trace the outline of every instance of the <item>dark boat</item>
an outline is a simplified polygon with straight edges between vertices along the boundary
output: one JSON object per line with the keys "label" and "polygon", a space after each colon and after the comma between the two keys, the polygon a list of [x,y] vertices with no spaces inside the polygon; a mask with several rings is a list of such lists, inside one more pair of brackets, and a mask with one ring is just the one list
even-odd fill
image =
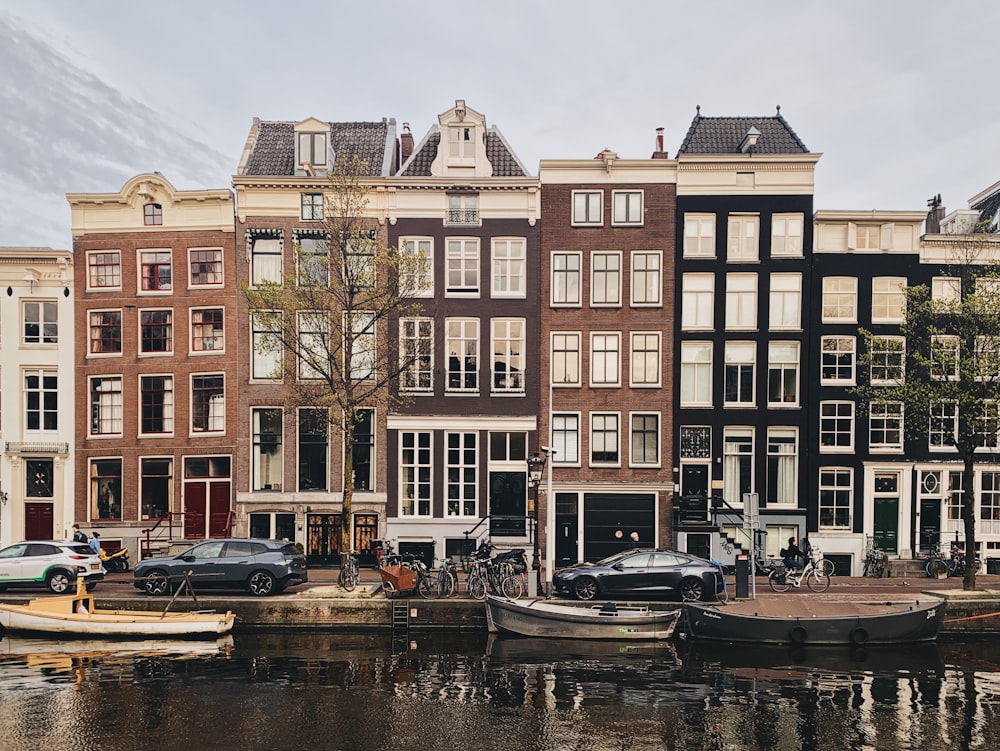
{"label": "dark boat", "polygon": [[873,603],[815,600],[808,598],[779,598],[734,603],[724,606],[709,606],[692,603],[685,603],[687,632],[695,639],[761,644],[824,645],[889,645],[932,641],[936,639],[945,615],[944,601],[939,598],[893,603]]}
{"label": "dark boat", "polygon": [[544,600],[518,601],[487,595],[486,606],[488,627],[491,632],[505,632],[528,636],[552,637],[566,639],[655,640],[668,638],[674,633],[681,610],[656,611],[640,606],[621,606],[610,603],[600,606],[583,606],[560,604]]}

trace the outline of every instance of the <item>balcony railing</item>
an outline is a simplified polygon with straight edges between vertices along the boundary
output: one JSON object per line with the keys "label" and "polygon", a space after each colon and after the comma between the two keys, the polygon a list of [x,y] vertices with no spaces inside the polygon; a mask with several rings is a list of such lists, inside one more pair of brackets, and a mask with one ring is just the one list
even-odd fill
{"label": "balcony railing", "polygon": [[478,225],[480,221],[478,209],[449,209],[447,215],[446,224],[451,225]]}
{"label": "balcony railing", "polygon": [[68,455],[69,451],[69,444],[64,442],[6,442],[5,453],[16,454]]}

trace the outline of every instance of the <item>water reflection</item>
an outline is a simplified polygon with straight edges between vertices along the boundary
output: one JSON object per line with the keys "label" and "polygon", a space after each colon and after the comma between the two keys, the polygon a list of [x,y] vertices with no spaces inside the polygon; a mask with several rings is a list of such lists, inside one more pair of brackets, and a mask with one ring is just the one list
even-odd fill
{"label": "water reflection", "polygon": [[1000,748],[1000,647],[988,641],[857,651],[829,648],[798,650],[690,643],[616,644],[433,634],[396,642],[389,635],[245,634],[209,642],[58,642],[0,638],[0,734],[6,748],[197,749],[452,749],[784,749],[921,749],[948,743],[963,748]]}

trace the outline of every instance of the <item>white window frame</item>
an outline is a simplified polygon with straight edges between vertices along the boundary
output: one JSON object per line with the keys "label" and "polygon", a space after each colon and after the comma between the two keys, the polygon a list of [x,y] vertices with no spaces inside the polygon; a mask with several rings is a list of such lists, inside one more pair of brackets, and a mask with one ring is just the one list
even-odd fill
{"label": "white window frame", "polygon": [[956,277],[935,276],[932,280],[931,289],[931,300],[943,304],[951,304],[959,302],[961,295],[961,280]]}
{"label": "white window frame", "polygon": [[[217,289],[225,287],[225,253],[221,247],[190,247],[187,249],[188,263],[188,280],[189,288],[194,289]],[[193,255],[197,253],[210,253],[216,254],[210,262],[213,266],[217,264],[218,268],[217,281],[205,282],[198,283],[195,280]]]}
{"label": "white window frame", "polygon": [[297,358],[297,376],[299,380],[319,380],[323,378],[323,371],[313,365],[309,360],[317,360],[325,362],[330,349],[328,340],[332,333],[332,326],[327,313],[320,311],[299,311],[297,315],[297,347],[299,351]]}
{"label": "white window frame", "polygon": [[281,284],[283,280],[283,241],[280,236],[266,235],[249,238],[250,272],[250,284],[252,288],[267,282]]}
{"label": "white window frame", "polygon": [[872,282],[871,319],[873,323],[900,323],[904,321],[906,280],[904,277],[873,277]]}
{"label": "white window frame", "polygon": [[[86,252],[87,269],[86,286],[87,291],[122,291],[122,255],[120,249],[100,249]],[[94,284],[99,281],[117,282],[106,284]],[[99,260],[112,260],[113,257],[114,262],[98,263]],[[102,259],[105,255],[108,259]]]}
{"label": "white window frame", "polygon": [[[799,435],[798,429],[794,427],[778,426],[768,426],[767,431],[767,480],[769,484],[767,491],[767,500],[768,506],[796,507],[798,502]],[[775,487],[770,487],[771,477],[775,477]]]}
{"label": "white window frame", "polygon": [[433,513],[433,433],[429,431],[400,431],[398,435],[400,468],[399,477],[399,517],[404,518],[430,518]]}
{"label": "white window frame", "polygon": [[712,407],[712,402],[713,347],[711,341],[686,341],[681,343],[680,407]]}
{"label": "white window frame", "polygon": [[936,334],[931,336],[930,359],[930,374],[932,379],[936,381],[955,381],[959,380],[960,364],[960,338],[956,335]]}
{"label": "white window frame", "polygon": [[[629,412],[629,467],[651,469],[661,467],[661,443],[662,420],[660,412],[648,411]],[[650,435],[655,443],[653,447],[655,459],[647,461],[642,459],[642,452],[636,449],[645,446],[644,437]],[[636,419],[646,420],[651,418],[655,421],[655,431],[648,431],[645,425],[641,426],[637,430]]]}
{"label": "white window frame", "polygon": [[769,330],[801,330],[802,296],[802,273],[775,273],[770,276],[769,307]]}
{"label": "white window frame", "polygon": [[[526,320],[522,318],[494,318],[490,320],[491,336],[491,394],[524,394],[526,387]],[[498,367],[498,363],[504,366],[502,370]]]}
{"label": "white window frame", "polygon": [[644,213],[644,192],[640,190],[612,190],[612,226],[642,226]]}
{"label": "white window frame", "polygon": [[728,218],[727,249],[727,261],[731,263],[746,263],[759,261],[759,233],[760,217],[756,214],[747,214],[731,213]]}
{"label": "white window frame", "polygon": [[[138,248],[136,252],[136,270],[137,280],[136,291],[138,295],[146,296],[167,295],[173,294],[175,277],[173,265],[173,253],[171,248]],[[170,279],[167,285],[154,287],[146,289],[143,285],[144,277],[143,273],[147,265],[157,269],[163,266],[168,266],[170,274]]]}
{"label": "white window frame", "polygon": [[307,165],[314,167],[326,167],[328,160],[328,132],[296,132],[296,166]]}
{"label": "white window frame", "polygon": [[[857,352],[857,344],[856,337],[848,336],[830,335],[821,338],[820,357],[820,385],[855,385],[857,364],[856,360]],[[847,366],[842,361],[845,357],[849,362],[850,378],[831,377],[827,374],[832,372],[838,374],[844,371]]]}
{"label": "white window frame", "polygon": [[351,337],[352,345],[351,361],[346,369],[349,378],[353,381],[370,381],[376,378],[377,353],[376,328],[376,316],[374,312],[368,311],[355,311],[351,313],[345,313],[344,327],[345,335]]}
{"label": "white window frame", "polygon": [[580,452],[581,446],[581,412],[553,412],[552,417],[551,435],[552,441],[552,446],[556,451],[551,460],[554,464],[569,466],[581,466],[581,460]]}
{"label": "white window frame", "polygon": [[[226,432],[226,408],[227,386],[225,372],[190,373],[188,384],[189,394],[189,431],[192,436],[221,435]],[[209,400],[207,420],[207,427],[203,429],[196,429],[195,424],[195,396],[194,379],[199,378],[214,378],[221,377],[222,383],[221,400],[217,399],[219,394],[212,395]],[[219,406],[221,402],[221,412]]]}
{"label": "white window frame", "polygon": [[[58,430],[60,414],[59,407],[59,375],[57,370],[33,367],[22,370],[23,404],[24,429],[26,433],[54,433]],[[28,378],[37,379],[37,388],[29,388]],[[35,414],[37,419],[37,427],[31,427],[31,414]],[[46,426],[47,421],[53,421],[51,427]],[[47,381],[55,381],[51,385]],[[31,394],[36,395],[33,400]]]}
{"label": "white window frame", "polygon": [[804,218],[803,213],[777,213],[772,215],[771,224],[772,228],[771,239],[771,256],[775,258],[801,258],[803,254]]}
{"label": "white window frame", "polygon": [[621,332],[596,331],[590,333],[590,377],[589,382],[591,387],[617,387],[621,385]]}
{"label": "white window frame", "polygon": [[[474,298],[480,296],[481,274],[480,239],[476,238],[448,237],[445,241],[445,275],[446,297],[457,297]],[[451,282],[455,274],[455,284]]]}
{"label": "white window frame", "polygon": [[[225,323],[227,319],[224,306],[217,306],[194,307],[189,310],[189,350],[192,355],[197,356],[209,354],[224,354],[226,349]],[[221,322],[205,321],[195,322],[196,314],[202,314],[206,311],[221,311]],[[196,349],[195,342],[200,338],[203,344],[202,349]],[[206,330],[210,333],[198,335],[199,330]],[[204,345],[211,343],[208,347]]]}
{"label": "white window frame", "polygon": [[904,410],[902,402],[877,400],[869,403],[869,450],[873,453],[898,453],[903,450],[904,422]]}
{"label": "white window frame", "polygon": [[434,393],[434,319],[427,317],[407,317],[400,320],[400,353],[403,358],[405,366],[400,374],[400,391],[410,393]]}
{"label": "white window frame", "polygon": [[[853,453],[855,442],[855,402],[839,400],[826,400],[819,403],[819,428],[820,436],[819,449],[821,453]],[[824,434],[833,439],[833,442],[824,443]]]}
{"label": "white window frame", "polygon": [[[848,530],[852,529],[854,500],[854,471],[847,467],[819,467],[819,496],[818,500],[819,518],[819,528],[824,529],[835,529]],[[847,521],[841,524],[836,523],[837,511],[846,508],[847,512]],[[832,509],[831,516],[831,523],[824,523],[824,509]],[[825,493],[830,498],[832,502],[824,504],[824,497]],[[840,502],[838,498],[846,493],[846,502]]]}
{"label": "white window frame", "polygon": [[[622,451],[621,438],[621,413],[612,411],[606,412],[590,412],[590,444],[589,465],[593,467],[620,467]],[[609,450],[609,438],[615,443],[611,453],[615,453],[616,459],[595,459],[598,447],[602,447],[606,454]],[[599,434],[602,440],[598,440]]]}
{"label": "white window frame", "polygon": [[[593,251],[591,255],[591,297],[590,301],[591,307],[620,307],[622,300],[622,253],[618,251]],[[601,296],[597,294],[601,289]]]}
{"label": "white window frame", "polygon": [[698,331],[703,330],[709,331],[714,329],[714,315],[715,275],[711,273],[683,273],[682,278],[682,299],[681,326],[682,330]]}
{"label": "white window frame", "polygon": [[[282,379],[283,348],[281,341],[281,318],[283,314],[279,311],[259,311],[250,314],[251,349],[250,375],[251,381],[276,381]],[[260,322],[265,315],[273,315],[277,316],[275,327],[265,328]],[[269,363],[273,366],[267,371],[271,375],[263,375],[264,369]],[[259,351],[259,346],[267,351]]]}
{"label": "white window frame", "polygon": [[[89,417],[88,422],[88,437],[93,438],[118,437],[123,436],[123,419],[124,415],[123,392],[123,378],[120,374],[110,375],[92,376],[88,378]],[[108,429],[102,429],[101,426],[107,426]]]}
{"label": "white window frame", "polygon": [[[582,253],[578,252],[557,251],[551,254],[552,265],[551,274],[550,307],[582,307]],[[575,269],[570,266],[575,259]]]}
{"label": "white window frame", "polygon": [[[176,326],[173,308],[142,308],[138,310],[139,338],[138,356],[142,358],[171,356],[176,350]],[[167,313],[166,322],[161,326],[168,330],[168,348],[163,350],[144,350],[143,346],[146,340],[143,336],[143,329],[147,326],[143,322],[143,315],[152,313]],[[155,323],[150,326],[157,327]]]}
{"label": "white window frame", "polygon": [[824,277],[822,284],[822,323],[857,323],[857,293],[858,281],[856,277]]}
{"label": "white window frame", "polygon": [[716,258],[715,238],[716,234],[716,215],[701,213],[684,213],[684,228],[683,257],[688,258]]}
{"label": "white window frame", "polygon": [[476,152],[476,127],[468,125],[453,125],[448,127],[448,164],[474,163]]}
{"label": "white window frame", "polygon": [[[445,349],[448,363],[445,369],[445,391],[455,393],[478,393],[480,389],[480,320],[476,318],[456,318],[445,318]],[[451,369],[451,358],[457,359],[460,367],[453,373]],[[458,378],[460,385],[451,387],[453,375]],[[466,368],[471,346],[472,368]],[[452,351],[454,342],[460,344],[461,351]],[[471,376],[474,383],[471,387],[465,385]]]}
{"label": "white window frame", "polygon": [[[173,374],[167,373],[143,373],[138,378],[138,433],[142,436],[168,437],[173,435],[176,415],[176,386]],[[160,392],[164,395],[162,407],[163,413],[162,418],[163,430],[156,432],[146,432],[143,423],[143,413],[144,409],[143,396],[146,392],[143,387],[143,382],[150,378],[163,378],[165,383],[169,384],[169,388],[165,388]]]}
{"label": "white window frame", "polygon": [[758,277],[756,273],[726,273],[726,330],[757,330],[758,284]]}
{"label": "white window frame", "polygon": [[319,221],[324,219],[324,197],[322,192],[313,192],[305,191],[300,194],[300,219],[304,221]]}
{"label": "white window frame", "polygon": [[[784,407],[793,408],[799,407],[800,399],[800,370],[801,346],[799,342],[793,341],[770,341],[768,345],[768,409]],[[794,384],[794,392],[790,394],[788,390],[786,380],[790,374]]]}
{"label": "white window frame", "polygon": [[[21,344],[31,347],[50,348],[59,344],[59,319],[58,302],[54,300],[30,299],[22,299],[22,315],[23,319]],[[28,326],[33,326],[36,333],[29,337],[28,332]]]}
{"label": "white window frame", "polygon": [[569,331],[550,332],[550,364],[551,383],[553,387],[577,387],[581,385],[581,333]]}
{"label": "white window frame", "polygon": [[452,193],[447,196],[448,206],[445,222],[445,226],[481,226],[481,215],[479,209],[479,193]]}
{"label": "white window frame", "polygon": [[405,297],[420,298],[434,298],[434,241],[432,237],[415,237],[401,237],[399,241],[400,254],[407,258],[406,264],[416,263],[413,259],[422,254],[419,265],[408,269],[405,278],[401,280],[401,287]]}
{"label": "white window frame", "polygon": [[492,298],[515,298],[522,299],[526,297],[526,238],[520,237],[500,237],[492,239],[492,271],[491,275],[492,289]]}
{"label": "white window frame", "polygon": [[895,385],[901,383],[905,377],[905,368],[906,348],[905,337],[899,336],[876,336],[871,338],[869,355],[870,363],[870,381],[872,385]]}
{"label": "white window frame", "polygon": [[660,307],[662,303],[662,278],[663,270],[662,251],[632,251],[630,261],[630,303],[632,307]]}
{"label": "white window frame", "polygon": [[[251,492],[280,492],[283,488],[284,416],[284,410],[279,407],[262,405],[250,408],[251,434],[251,471],[250,476]],[[263,434],[261,426],[261,419],[265,412],[276,412],[278,432]],[[274,436],[274,440],[268,442],[267,445],[272,445],[277,449],[273,454],[262,452],[263,435]],[[272,457],[265,463],[262,458],[265,456]]]}
{"label": "white window frame", "polygon": [[[444,484],[445,514],[446,518],[470,518],[479,516],[479,435],[478,431],[445,431],[444,436],[445,465]],[[457,440],[458,446],[452,446],[453,440]]]}
{"label": "white window frame", "polygon": [[957,400],[947,399],[933,400],[929,406],[928,435],[928,446],[930,451],[944,451],[953,452],[957,451],[956,443],[958,438],[959,418],[959,405]]}
{"label": "white window frame", "polygon": [[[756,430],[749,426],[724,426],[723,431],[723,498],[732,506],[742,506],[743,501],[742,492],[753,492],[756,487],[755,479],[756,461]],[[744,478],[744,464],[748,464],[749,478]],[[743,479],[748,479],[746,485],[750,491],[744,491]],[[745,457],[749,457],[749,461],[745,462]]]}
{"label": "white window frame", "polygon": [[[756,343],[752,341],[726,341],[724,349],[724,379],[723,402],[725,407],[753,407],[756,402]],[[743,376],[748,371],[750,376],[750,393],[748,399],[738,398],[742,392]],[[730,372],[735,372],[737,376],[737,398],[729,399]]]}
{"label": "white window frame", "polygon": [[649,388],[661,386],[662,334],[658,331],[632,331],[630,335],[629,366],[629,386],[635,388]]}
{"label": "white window frame", "polygon": [[603,190],[578,190],[572,192],[571,202],[572,226],[603,226]]}
{"label": "white window frame", "polygon": [[[307,286],[328,287],[330,282],[331,266],[331,246],[329,237],[322,233],[306,232],[294,235],[294,244],[296,248],[296,284],[300,286]],[[312,247],[311,251],[305,251],[304,241]]]}

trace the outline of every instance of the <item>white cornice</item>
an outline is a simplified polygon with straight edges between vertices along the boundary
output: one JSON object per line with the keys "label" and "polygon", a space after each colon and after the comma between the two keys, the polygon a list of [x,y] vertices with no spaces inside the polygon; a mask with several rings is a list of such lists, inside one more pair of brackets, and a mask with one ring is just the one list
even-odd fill
{"label": "white cornice", "polygon": [[877,210],[821,210],[814,212],[814,221],[818,223],[872,222],[888,223],[890,222],[919,224],[926,219],[926,212],[920,211],[907,211]]}
{"label": "white cornice", "polygon": [[537,429],[537,421],[535,416],[518,416],[510,417],[494,415],[450,416],[415,415],[389,415],[387,421],[387,429],[416,431],[421,430],[481,430],[499,428],[506,430],[521,430],[532,431]]}

